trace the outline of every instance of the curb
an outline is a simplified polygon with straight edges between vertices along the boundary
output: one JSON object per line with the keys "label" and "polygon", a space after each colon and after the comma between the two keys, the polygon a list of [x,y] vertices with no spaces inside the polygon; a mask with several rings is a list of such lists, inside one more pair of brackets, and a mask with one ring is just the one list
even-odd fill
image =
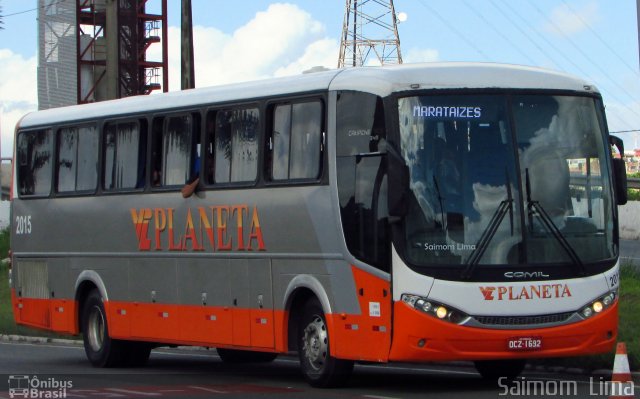
{"label": "curb", "polygon": [[54,343],[61,344],[78,346],[83,345],[82,340],[72,339],[67,339],[47,337],[40,337],[28,336],[0,334],[0,342],[10,342],[33,343],[43,344],[48,343]]}

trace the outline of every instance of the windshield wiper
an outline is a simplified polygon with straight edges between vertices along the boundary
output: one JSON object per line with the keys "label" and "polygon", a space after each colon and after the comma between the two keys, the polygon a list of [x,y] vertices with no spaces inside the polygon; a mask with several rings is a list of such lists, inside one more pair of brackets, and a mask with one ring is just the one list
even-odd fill
{"label": "windshield wiper", "polygon": [[546,228],[551,232],[553,236],[568,255],[578,270],[579,275],[585,275],[586,271],[585,266],[578,255],[539,202],[531,199],[531,191],[528,167],[525,171],[526,186],[527,204],[529,220],[529,224],[533,229],[533,218],[534,214],[538,215]]}
{"label": "windshield wiper", "polygon": [[438,181],[435,175],[432,175],[434,184],[436,191],[439,204],[440,208],[441,220],[441,227],[442,231],[447,231],[448,228],[447,223],[445,220],[444,204],[443,203],[444,198],[442,197],[438,182]]}
{"label": "windshield wiper", "polygon": [[474,271],[485,252],[508,211],[510,215],[510,226],[511,236],[514,232],[513,219],[513,200],[509,175],[507,170],[506,174],[507,188],[507,199],[501,201],[498,207],[494,213],[487,227],[480,238],[474,250],[467,260],[467,266],[462,272],[461,277],[468,280],[472,275]]}

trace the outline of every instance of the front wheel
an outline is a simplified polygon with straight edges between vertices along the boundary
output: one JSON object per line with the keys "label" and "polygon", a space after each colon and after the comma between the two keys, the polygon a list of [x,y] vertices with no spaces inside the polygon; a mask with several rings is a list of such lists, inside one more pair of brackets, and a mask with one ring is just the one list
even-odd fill
{"label": "front wheel", "polygon": [[102,298],[98,291],[94,290],[89,294],[84,303],[82,310],[82,327],[84,346],[87,357],[93,366],[98,367],[115,367],[122,363],[125,353],[124,343],[122,341],[114,340],[109,337],[106,314]]}
{"label": "front wheel", "polygon": [[302,319],[298,331],[298,348],[301,370],[305,379],[311,386],[320,388],[335,387],[345,383],[353,370],[353,361],[349,361],[335,358],[330,355],[330,339],[324,313],[320,304],[316,299],[312,299],[305,305]]}

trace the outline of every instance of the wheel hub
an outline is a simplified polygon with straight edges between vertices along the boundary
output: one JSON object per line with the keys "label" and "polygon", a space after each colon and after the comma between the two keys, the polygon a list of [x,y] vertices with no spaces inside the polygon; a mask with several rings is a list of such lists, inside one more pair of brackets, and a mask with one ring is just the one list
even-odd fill
{"label": "wheel hub", "polygon": [[328,343],[326,326],[322,318],[316,315],[313,320],[308,324],[304,331],[303,344],[303,352],[306,358],[313,369],[317,371],[321,370],[325,365],[328,354]]}

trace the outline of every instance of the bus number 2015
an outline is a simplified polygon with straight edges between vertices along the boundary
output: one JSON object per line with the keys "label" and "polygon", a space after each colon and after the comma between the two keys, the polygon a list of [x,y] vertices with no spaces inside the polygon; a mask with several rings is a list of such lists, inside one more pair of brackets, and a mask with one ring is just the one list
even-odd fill
{"label": "bus number 2015", "polygon": [[31,234],[32,229],[31,216],[32,215],[27,215],[25,216],[16,216],[16,234],[21,235],[27,234]]}

